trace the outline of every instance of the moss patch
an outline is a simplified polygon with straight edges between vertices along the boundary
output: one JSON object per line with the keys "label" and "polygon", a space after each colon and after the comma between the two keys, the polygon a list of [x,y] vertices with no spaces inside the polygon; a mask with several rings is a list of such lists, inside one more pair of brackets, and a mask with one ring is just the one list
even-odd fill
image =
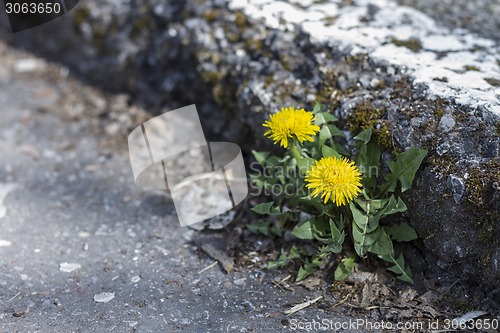
{"label": "moss patch", "polygon": [[469,170],[469,177],[466,182],[467,190],[467,197],[470,202],[479,207],[486,205],[485,199],[491,196],[493,189],[493,182],[500,183],[500,158],[498,157],[491,160],[482,167],[476,167]]}
{"label": "moss patch", "polygon": [[434,110],[433,111],[434,116],[438,119],[441,119],[445,113],[443,109],[439,108],[438,108]]}
{"label": "moss patch", "polygon": [[394,45],[408,48],[409,49],[414,52],[418,52],[422,49],[422,45],[420,40],[416,38],[411,38],[407,40],[401,40],[396,38],[392,38],[391,41]]}
{"label": "moss patch", "polygon": [[481,70],[477,67],[472,65],[466,65],[463,67],[465,71],[479,71]]}
{"label": "moss patch", "polygon": [[327,16],[323,18],[323,21],[325,26],[329,26],[333,25],[337,18],[336,16]]}
{"label": "moss patch", "polygon": [[389,129],[387,120],[382,119],[385,114],[385,109],[374,108],[370,102],[365,102],[357,105],[349,116],[347,120],[348,125],[351,132],[356,134],[366,129],[371,128],[376,142],[385,150],[393,150],[393,143],[392,134]]}
{"label": "moss patch", "polygon": [[235,18],[234,21],[236,25],[239,29],[244,29],[248,26],[248,22],[247,17],[243,12],[239,11],[238,10],[235,14]]}
{"label": "moss patch", "polygon": [[88,7],[84,6],[80,6],[76,8],[75,7],[73,18],[73,23],[75,31],[81,31],[81,25],[89,19],[91,15],[91,11]]}
{"label": "moss patch", "polygon": [[220,15],[220,10],[218,9],[209,9],[203,13],[203,16],[206,21],[210,23],[215,21]]}

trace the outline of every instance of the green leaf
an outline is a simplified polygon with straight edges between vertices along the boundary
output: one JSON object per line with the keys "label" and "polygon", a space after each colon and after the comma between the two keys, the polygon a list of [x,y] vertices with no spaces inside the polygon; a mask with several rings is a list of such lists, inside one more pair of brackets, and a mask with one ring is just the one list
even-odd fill
{"label": "green leaf", "polygon": [[360,207],[366,211],[366,204],[369,203],[370,205],[370,209],[375,211],[379,211],[380,210],[384,207],[386,206],[390,199],[391,198],[378,199],[374,199],[367,201],[362,200],[362,199],[357,198],[353,200],[360,205]]}
{"label": "green leaf", "polygon": [[393,240],[401,242],[406,242],[414,240],[418,238],[418,236],[414,228],[413,228],[403,221],[402,223],[395,225],[389,226],[385,226],[384,228],[389,235],[390,235]]}
{"label": "green leaf", "polygon": [[302,221],[297,224],[292,231],[293,235],[300,239],[306,240],[310,240],[314,239],[313,226],[314,221],[315,220],[312,219],[308,220]]}
{"label": "green leaf", "polygon": [[[379,221],[381,216],[380,212],[374,215],[371,214],[376,212],[376,210],[372,209],[369,201],[356,200],[361,203],[362,210],[359,210],[352,201],[349,205],[353,217],[352,228],[352,233],[354,240],[355,249],[360,257],[364,257],[367,251],[369,251],[371,246],[378,241],[381,236],[382,228],[379,228]],[[376,244],[374,249],[377,249]]]}
{"label": "green leaf", "polygon": [[375,242],[370,245],[369,244],[368,251],[376,254],[380,256],[384,256],[385,255],[389,256],[394,254],[394,251],[392,241],[383,228],[379,228],[380,232],[378,237]]}
{"label": "green leaf", "polygon": [[334,149],[325,145],[323,145],[322,148],[322,156],[325,157],[335,157],[340,159],[342,156]]}
{"label": "green leaf", "polygon": [[326,109],[325,105],[320,103],[316,103],[314,106],[314,107],[312,111],[315,114],[322,112]]}
{"label": "green leaf", "polygon": [[372,129],[371,128],[367,128],[354,137],[354,140],[361,141],[365,143],[366,145],[370,141],[372,133]]}
{"label": "green leaf", "polygon": [[252,150],[252,153],[257,162],[261,164],[261,165],[264,164],[264,163],[269,155],[269,152],[257,152],[259,151]]}
{"label": "green leaf", "polygon": [[345,138],[345,133],[342,131],[336,126],[332,124],[331,123],[328,127],[333,136],[337,136]]}
{"label": "green leaf", "polygon": [[297,164],[298,166],[301,174],[304,175],[308,172],[307,171],[311,168],[312,164],[313,166],[316,162],[317,161],[311,158],[303,158],[299,160],[298,159]]}
{"label": "green leaf", "polygon": [[255,205],[251,210],[258,214],[264,215],[265,214],[269,214],[271,213],[271,209],[274,203],[275,202],[266,202],[268,203],[263,203]]}
{"label": "green leaf", "polygon": [[349,206],[353,216],[353,221],[359,228],[364,235],[373,231],[379,226],[379,222],[380,216],[376,215],[370,215],[368,211],[364,213],[357,208],[354,203],[350,202]]}
{"label": "green leaf", "polygon": [[355,161],[356,166],[363,172],[364,172],[364,169],[368,163],[367,162],[367,145],[365,144],[363,144],[359,147],[358,152]]}
{"label": "green leaf", "polygon": [[380,167],[380,162],[381,152],[379,147],[376,143],[372,142],[367,143],[366,160],[366,164],[367,166],[376,167]]}
{"label": "green leaf", "polygon": [[326,124],[330,122],[335,122],[338,120],[335,116],[328,112],[320,112],[316,114],[316,118],[314,122],[315,125],[320,126]]}
{"label": "green leaf", "polygon": [[342,250],[342,246],[345,240],[345,236],[346,236],[344,229],[344,222],[343,217],[341,214],[340,219],[337,227],[337,224],[334,220],[330,218],[329,221],[330,230],[331,234],[331,238],[332,242],[328,245],[330,245],[330,251],[334,253],[340,253]]}
{"label": "green leaf", "polygon": [[416,173],[420,165],[427,153],[426,149],[412,147],[403,153],[397,155],[396,161],[390,161],[389,166],[392,172],[386,176],[387,182],[382,187],[382,192],[394,192],[398,179],[401,185],[401,191],[404,192],[410,188]]}
{"label": "green leaf", "polygon": [[322,146],[326,143],[325,142],[333,137],[333,135],[328,126],[323,126],[320,131],[319,136],[319,145]]}
{"label": "green leaf", "polygon": [[268,262],[266,268],[270,269],[274,268],[278,268],[287,266],[292,260],[300,258],[300,254],[298,250],[297,250],[295,246],[292,246],[288,254],[282,248],[281,253],[277,261],[272,261]]}
{"label": "green leaf", "polygon": [[387,261],[393,264],[393,266],[389,267],[388,270],[393,272],[397,274],[398,275],[397,277],[401,280],[409,283],[413,283],[411,271],[409,267],[405,266],[403,255],[402,254],[396,259],[395,260],[394,255],[386,256],[380,256],[383,260]]}
{"label": "green leaf", "polygon": [[392,194],[387,204],[380,212],[381,217],[397,213],[404,212],[407,210],[407,207],[401,198],[398,197],[397,201]]}
{"label": "green leaf", "polygon": [[270,226],[270,221],[263,221],[265,222],[255,221],[257,222],[253,222],[247,225],[247,228],[253,233],[260,233],[267,236],[269,233],[269,228],[270,230],[269,224]]}
{"label": "green leaf", "polygon": [[317,268],[315,267],[310,263],[306,261],[302,267],[300,267],[295,281],[297,282],[301,281],[306,278],[317,270]]}
{"label": "green leaf", "polygon": [[359,153],[356,160],[356,164],[359,168],[363,175],[362,183],[364,187],[370,190],[374,189],[376,185],[376,180],[379,175],[380,165],[380,159],[381,153],[380,149],[377,144],[373,142],[369,142],[368,144],[362,144],[359,149]]}
{"label": "green leaf", "polygon": [[342,155],[347,156],[351,155],[350,154],[345,147],[341,144],[337,142],[334,142],[333,147],[334,145],[334,149]]}
{"label": "green leaf", "polygon": [[353,222],[352,228],[352,232],[354,240],[355,249],[357,253],[360,257],[364,257],[368,251],[370,246],[376,242],[379,237],[381,232],[381,228],[376,228],[373,232],[365,233]]}
{"label": "green leaf", "polygon": [[285,231],[282,226],[274,224],[272,224],[269,230],[275,235],[279,237],[283,237],[283,235]]}
{"label": "green leaf", "polygon": [[354,256],[350,256],[343,259],[342,260],[339,264],[335,270],[334,274],[334,278],[336,281],[340,281],[344,280],[349,277],[355,265],[355,258]]}

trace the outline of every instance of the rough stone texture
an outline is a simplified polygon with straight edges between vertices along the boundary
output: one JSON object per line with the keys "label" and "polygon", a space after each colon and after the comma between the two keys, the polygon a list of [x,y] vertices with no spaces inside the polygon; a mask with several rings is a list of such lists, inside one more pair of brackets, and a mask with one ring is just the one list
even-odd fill
{"label": "rough stone texture", "polygon": [[358,129],[368,126],[374,127],[377,141],[388,151],[401,151],[410,146],[423,146],[430,150],[422,171],[418,174],[413,192],[405,196],[409,208],[408,217],[429,250],[439,255],[444,265],[464,271],[467,275],[491,284],[500,283],[500,253],[497,235],[500,231],[499,182],[499,117],[482,106],[460,106],[451,99],[438,98],[425,84],[414,82],[405,69],[383,62],[377,62],[364,55],[354,55],[329,43],[317,43],[297,25],[285,22],[283,29],[271,29],[261,21],[249,18],[243,11],[228,9],[224,1],[151,1],[125,3],[108,0],[81,4],[68,16],[32,31],[23,32],[15,35],[4,34],[9,41],[62,62],[86,79],[112,90],[129,92],[133,99],[155,113],[161,112],[167,100],[175,100],[178,106],[197,103],[207,132],[213,137],[219,136],[241,144],[245,149],[269,147],[269,142],[262,138],[263,131],[260,125],[268,113],[286,105],[311,106],[315,100],[327,103],[347,128]]}

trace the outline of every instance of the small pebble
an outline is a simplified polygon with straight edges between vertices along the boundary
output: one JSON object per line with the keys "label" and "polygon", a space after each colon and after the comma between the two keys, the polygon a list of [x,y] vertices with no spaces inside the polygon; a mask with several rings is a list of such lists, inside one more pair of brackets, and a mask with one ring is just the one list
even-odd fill
{"label": "small pebble", "polygon": [[234,280],[234,284],[239,285],[237,286],[242,286],[246,284],[246,278],[242,278]]}
{"label": "small pebble", "polygon": [[100,303],[107,303],[114,299],[115,297],[115,293],[113,293],[103,292],[105,293],[97,294],[94,297],[94,301]]}
{"label": "small pebble", "polygon": [[81,266],[81,265],[77,263],[69,263],[65,262],[60,264],[59,269],[62,272],[72,272],[82,267]]}

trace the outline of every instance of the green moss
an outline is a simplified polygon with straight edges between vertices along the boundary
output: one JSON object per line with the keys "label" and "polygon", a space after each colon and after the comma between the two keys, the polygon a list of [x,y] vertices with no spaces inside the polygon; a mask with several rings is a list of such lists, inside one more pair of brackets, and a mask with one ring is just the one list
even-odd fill
{"label": "green moss", "polygon": [[255,38],[256,39],[247,39],[245,40],[243,45],[244,49],[248,52],[258,52],[262,50],[264,46],[265,45],[263,40]]}
{"label": "green moss", "polygon": [[73,26],[75,31],[81,31],[81,27],[83,23],[88,21],[91,16],[91,10],[86,6],[78,6],[78,7],[74,9],[73,20]]}
{"label": "green moss", "polygon": [[491,85],[496,87],[500,87],[500,81],[499,79],[491,78],[485,78],[483,79]]}
{"label": "green moss", "polygon": [[275,82],[275,80],[273,76],[271,75],[269,75],[265,77],[264,82],[264,88],[266,88],[270,86],[271,84]]}
{"label": "green moss", "polygon": [[382,89],[384,89],[386,87],[386,83],[385,80],[379,80],[373,87],[373,89],[377,90]]}
{"label": "green moss", "polygon": [[231,43],[235,43],[240,41],[241,39],[241,33],[232,31],[227,31],[226,33],[226,37],[229,42]]}
{"label": "green moss", "polygon": [[495,125],[495,128],[497,136],[500,136],[500,121],[497,121]]}
{"label": "green moss", "polygon": [[444,177],[443,176],[455,173],[457,171],[457,167],[455,165],[456,161],[449,155],[445,155],[441,156],[437,155],[432,155],[426,160],[430,166],[432,172],[436,174],[440,178]]}
{"label": "green moss", "polygon": [[494,220],[491,212],[486,212],[486,213],[481,220],[482,224],[479,232],[479,236],[478,237],[481,242],[486,243],[491,243],[492,240],[496,237]]}
{"label": "green moss", "polygon": [[438,119],[441,119],[445,113],[443,109],[439,108],[438,108],[434,110],[433,111],[434,116]]}
{"label": "green moss", "polygon": [[290,61],[289,62],[289,58],[286,54],[282,53],[279,55],[279,59],[280,63],[285,70],[290,71],[293,69],[293,68]]}
{"label": "green moss", "polygon": [[351,55],[346,58],[346,63],[349,65],[361,65],[367,61],[368,61],[368,55],[364,54],[358,54],[354,55]]}
{"label": "green moss", "polygon": [[375,139],[379,146],[386,150],[392,150],[393,148],[393,137],[391,132],[389,128],[385,122],[380,126],[379,130],[375,130]]}
{"label": "green moss", "polygon": [[374,108],[372,104],[367,101],[356,106],[348,118],[347,122],[349,129],[352,133],[356,134],[368,128],[372,128],[375,141],[385,150],[393,150],[393,141],[392,134],[389,128],[387,121],[382,119],[385,114],[385,110],[377,108]]}
{"label": "green moss", "polygon": [[410,78],[404,78],[395,82],[393,86],[393,92],[391,93],[391,97],[392,99],[401,98],[407,100],[411,100],[412,94],[412,82],[408,79]]}
{"label": "green moss", "polygon": [[500,158],[496,157],[491,160],[482,167],[477,167],[469,169],[469,176],[466,182],[467,192],[467,199],[476,206],[481,207],[486,204],[485,199],[489,196],[489,192],[493,190],[492,187],[493,182],[500,182]]}
{"label": "green moss", "polygon": [[315,92],[316,97],[315,102],[316,102],[328,105],[331,110],[335,109],[340,106],[340,100],[343,95],[342,91],[337,89],[337,76],[336,72],[332,70],[328,70],[327,72],[322,75],[321,85],[316,94]]}
{"label": "green moss", "polygon": [[415,38],[411,38],[407,40],[401,40],[396,38],[392,38],[391,41],[394,45],[408,48],[409,49],[414,52],[418,52],[422,49],[422,45],[419,39]]}
{"label": "green moss", "polygon": [[201,76],[204,81],[214,86],[220,83],[221,78],[219,73],[215,71],[206,71],[201,73]]}
{"label": "green moss", "polygon": [[210,23],[215,21],[220,15],[220,10],[218,9],[209,9],[203,13],[203,16],[206,21]]}
{"label": "green moss", "polygon": [[470,65],[466,65],[463,67],[465,71],[480,71],[480,69],[476,66]]}
{"label": "green moss", "polygon": [[330,26],[334,24],[337,18],[336,16],[327,16],[323,18],[323,23],[324,21],[325,26]]}
{"label": "green moss", "polygon": [[247,17],[243,12],[239,11],[238,10],[235,14],[235,19],[234,21],[237,27],[241,30],[245,29],[248,25],[248,22]]}

